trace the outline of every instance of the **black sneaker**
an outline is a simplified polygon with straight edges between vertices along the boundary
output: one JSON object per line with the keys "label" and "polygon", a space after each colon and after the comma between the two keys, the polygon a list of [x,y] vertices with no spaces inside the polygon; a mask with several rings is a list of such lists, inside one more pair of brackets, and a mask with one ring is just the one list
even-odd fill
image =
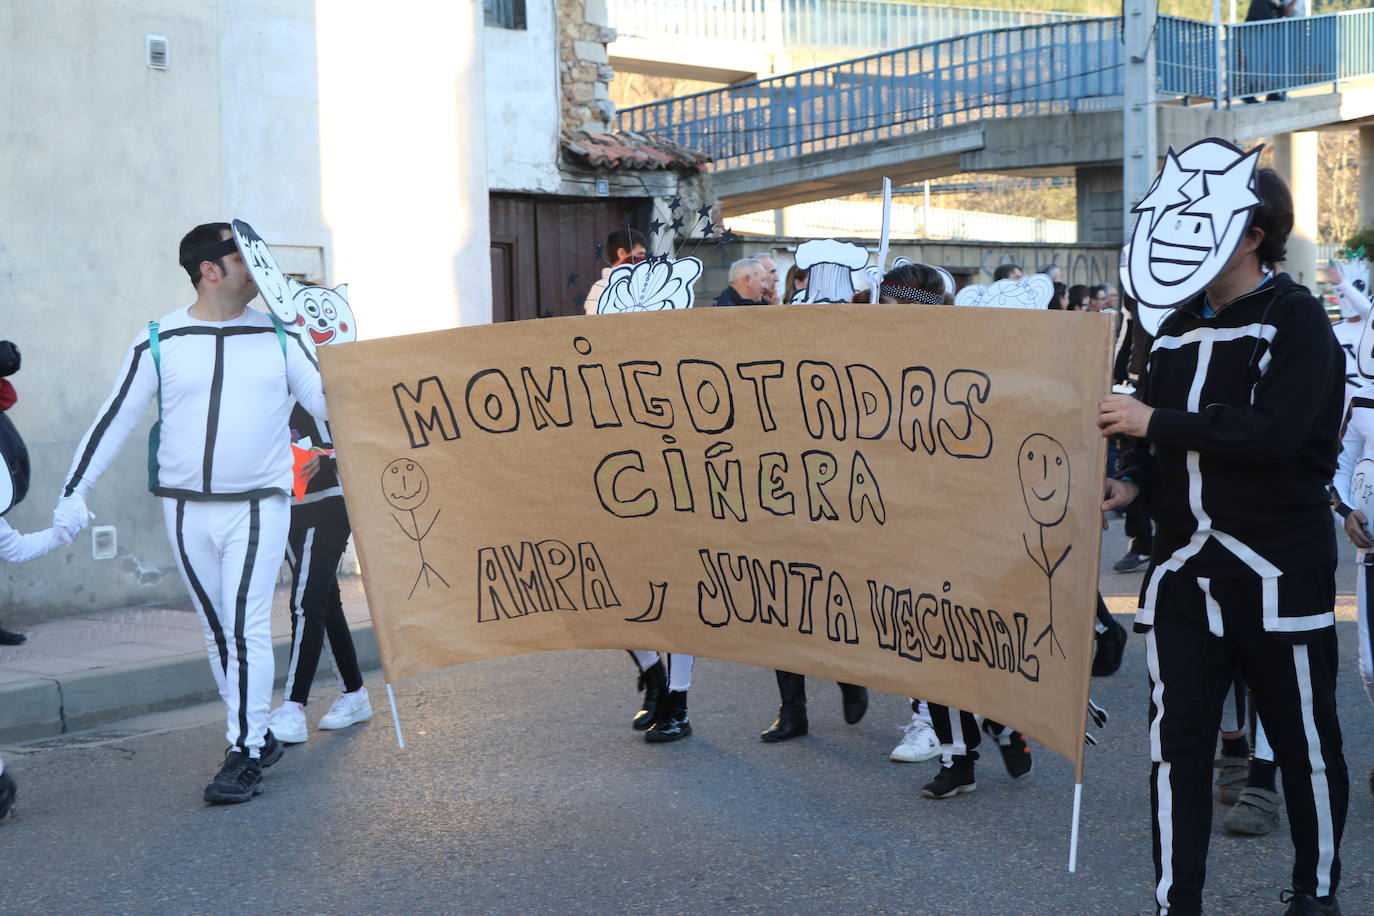
{"label": "black sneaker", "polygon": [[225,760],[213,782],[206,787],[203,799],[210,804],[236,804],[250,801],[253,796],[259,794],[263,791],[261,784],[261,765],[259,760],[250,758],[243,752],[237,749],[232,749],[226,753]]}
{"label": "black sneaker", "polygon": [[1128,552],[1112,566],[1115,573],[1132,573],[1144,570],[1149,564],[1149,557],[1133,552]]}
{"label": "black sneaker", "polygon": [[1020,732],[1012,732],[1010,742],[1005,745],[999,744],[998,747],[1008,774],[1012,779],[1020,779],[1030,773],[1033,765],[1030,747]]}
{"label": "black sneaker", "polygon": [[1124,650],[1128,636],[1126,629],[1113,618],[1111,627],[1104,632],[1097,635],[1095,653],[1091,670],[1092,676],[1096,677],[1111,676],[1120,668],[1124,655]]}
{"label": "black sneaker", "polygon": [[1290,904],[1284,912],[1284,916],[1340,916],[1341,911],[1334,895],[1323,898],[1318,898],[1306,892],[1294,889],[1285,890],[1280,893],[1280,902]]}
{"label": "black sneaker", "polygon": [[26,635],[0,627],[0,645],[6,645],[13,646],[23,644],[27,639]]}
{"label": "black sneaker", "polygon": [[17,793],[17,785],[12,776],[7,772],[0,772],[0,819],[4,819],[9,814]]}
{"label": "black sneaker", "polygon": [[977,786],[974,776],[974,762],[976,754],[954,756],[950,765],[943,765],[933,780],[922,788],[923,797],[931,799],[947,799],[962,793],[974,792]]}
{"label": "black sneaker", "polygon": [[263,745],[260,750],[260,764],[262,768],[270,767],[284,755],[284,746],[282,742],[277,739],[270,729],[265,732]]}

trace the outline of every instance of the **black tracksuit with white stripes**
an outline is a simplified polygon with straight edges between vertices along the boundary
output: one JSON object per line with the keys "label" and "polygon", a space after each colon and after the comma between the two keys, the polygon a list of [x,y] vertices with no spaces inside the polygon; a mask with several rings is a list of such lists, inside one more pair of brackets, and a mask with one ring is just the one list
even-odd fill
{"label": "black tracksuit with white stripes", "polygon": [[1339,849],[1349,789],[1334,698],[1337,659],[1334,620],[1335,545],[1325,487],[1335,470],[1344,381],[1344,359],[1319,302],[1281,273],[1207,318],[1202,295],[1176,310],[1155,339],[1137,396],[1154,408],[1146,435],[1124,459],[1121,474],[1139,484],[1157,527],[1151,566],[1145,577],[1136,624],[1146,635],[1151,692],[1150,727],[1157,904],[1161,913],[1199,913],[1211,816],[1211,764],[1224,698],[1236,673],[1246,679],[1281,768],[1295,849],[1293,887],[1321,897],[1334,893],[1340,876]]}
{"label": "black tracksuit with white stripes", "polygon": [[[354,693],[364,685],[342,604],[337,571],[351,532],[334,459],[322,456],[318,472],[309,480],[303,500],[292,504],[286,556],[291,572],[292,645],[285,688],[287,699],[306,705],[325,640],[327,636],[341,691]],[[291,430],[318,445],[331,444],[309,413],[297,405],[291,415]]]}

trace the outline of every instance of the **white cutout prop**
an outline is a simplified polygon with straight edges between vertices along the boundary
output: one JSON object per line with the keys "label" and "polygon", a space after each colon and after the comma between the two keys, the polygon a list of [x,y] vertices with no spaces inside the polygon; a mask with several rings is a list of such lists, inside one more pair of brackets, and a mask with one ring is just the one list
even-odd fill
{"label": "white cutout prop", "polygon": [[955,305],[962,306],[1026,309],[1031,310],[1047,308],[1053,293],[1053,282],[1044,274],[1024,275],[1020,280],[1003,279],[988,285],[968,285],[956,294]]}
{"label": "white cutout prop", "polygon": [[1169,148],[1162,168],[1146,196],[1131,211],[1138,215],[1122,257],[1122,281],[1127,292],[1141,304],[1140,319],[1144,329],[1155,335],[1167,311],[1191,299],[1206,288],[1227,265],[1249,227],[1253,210],[1260,202],[1255,192],[1256,169],[1262,145],[1247,152],[1221,139],[1211,138],[1192,144],[1179,153]]}
{"label": "white cutout prop", "polygon": [[891,206],[891,180],[884,176],[882,190],[881,229],[876,264],[868,266],[865,270],[872,293],[870,301],[876,303],[880,297],[879,291],[884,277],[888,269],[887,264],[890,242]]}
{"label": "white cutout prop", "polygon": [[790,301],[797,303],[813,304],[830,303],[847,303],[853,301],[854,291],[852,272],[862,270],[868,263],[869,258],[867,250],[861,246],[833,239],[813,239],[798,244],[794,261],[797,267],[809,271],[806,288]]}
{"label": "white cutout prop", "polygon": [[691,308],[694,297],[694,284],[703,271],[702,261],[694,257],[671,259],[665,256],[655,256],[634,264],[625,264],[615,267],[609,275],[597,302],[596,314],[606,314]]}
{"label": "white cutout prop", "polygon": [[264,240],[245,221],[234,219],[232,225],[234,238],[262,297],[271,311],[286,326],[300,328],[308,332],[309,339],[317,346],[357,340],[356,321],[347,300],[347,284],[329,288],[304,284],[286,275],[281,271]]}
{"label": "white cutout prop", "polygon": [[1348,256],[1345,260],[1329,262],[1331,269],[1335,274],[1337,296],[1341,317],[1345,319],[1368,317],[1371,311],[1370,294],[1370,262],[1364,257],[1364,248],[1354,252],[1343,252]]}

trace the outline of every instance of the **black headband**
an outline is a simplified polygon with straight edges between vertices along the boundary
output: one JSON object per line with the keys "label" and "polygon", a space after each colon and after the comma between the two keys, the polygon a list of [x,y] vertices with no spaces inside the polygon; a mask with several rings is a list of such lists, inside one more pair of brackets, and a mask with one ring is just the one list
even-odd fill
{"label": "black headband", "polygon": [[883,296],[914,301],[927,304],[943,304],[945,300],[944,294],[939,294],[908,285],[888,282],[883,282],[880,288],[880,297]]}
{"label": "black headband", "polygon": [[238,250],[236,241],[232,237],[209,243],[194,251],[181,263],[183,267],[194,275],[200,263],[207,261],[216,261],[221,258],[234,253]]}

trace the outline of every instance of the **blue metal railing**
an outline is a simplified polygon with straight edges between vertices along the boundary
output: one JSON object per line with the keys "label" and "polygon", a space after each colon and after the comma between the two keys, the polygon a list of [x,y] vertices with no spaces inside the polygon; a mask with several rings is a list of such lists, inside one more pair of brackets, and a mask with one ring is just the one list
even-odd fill
{"label": "blue metal railing", "polygon": [[[858,144],[975,120],[1119,106],[1122,89],[1122,39],[1120,19],[1094,19],[974,33],[627,109],[618,115],[619,128],[664,136],[711,155],[720,169]],[[1374,74],[1374,8],[1305,18],[1234,24],[1218,29],[1214,24],[1160,16],[1156,40],[1157,87],[1161,97],[1209,99],[1218,104]],[[1218,41],[1225,52],[1225,79],[1218,80]]]}
{"label": "blue metal railing", "polygon": [[990,117],[1004,117],[1068,110],[1093,100],[1106,102],[1120,94],[1120,24],[1118,19],[1100,19],[980,32],[632,108],[619,112],[619,128],[664,136],[710,154],[720,167],[742,166],[782,156],[798,155]]}
{"label": "blue metal railing", "polygon": [[1076,18],[1074,14],[965,6],[942,6],[889,0],[607,0],[608,20],[621,36],[663,40],[688,39],[765,44],[775,50],[830,48],[885,49],[909,46],[984,30],[1071,21]]}

